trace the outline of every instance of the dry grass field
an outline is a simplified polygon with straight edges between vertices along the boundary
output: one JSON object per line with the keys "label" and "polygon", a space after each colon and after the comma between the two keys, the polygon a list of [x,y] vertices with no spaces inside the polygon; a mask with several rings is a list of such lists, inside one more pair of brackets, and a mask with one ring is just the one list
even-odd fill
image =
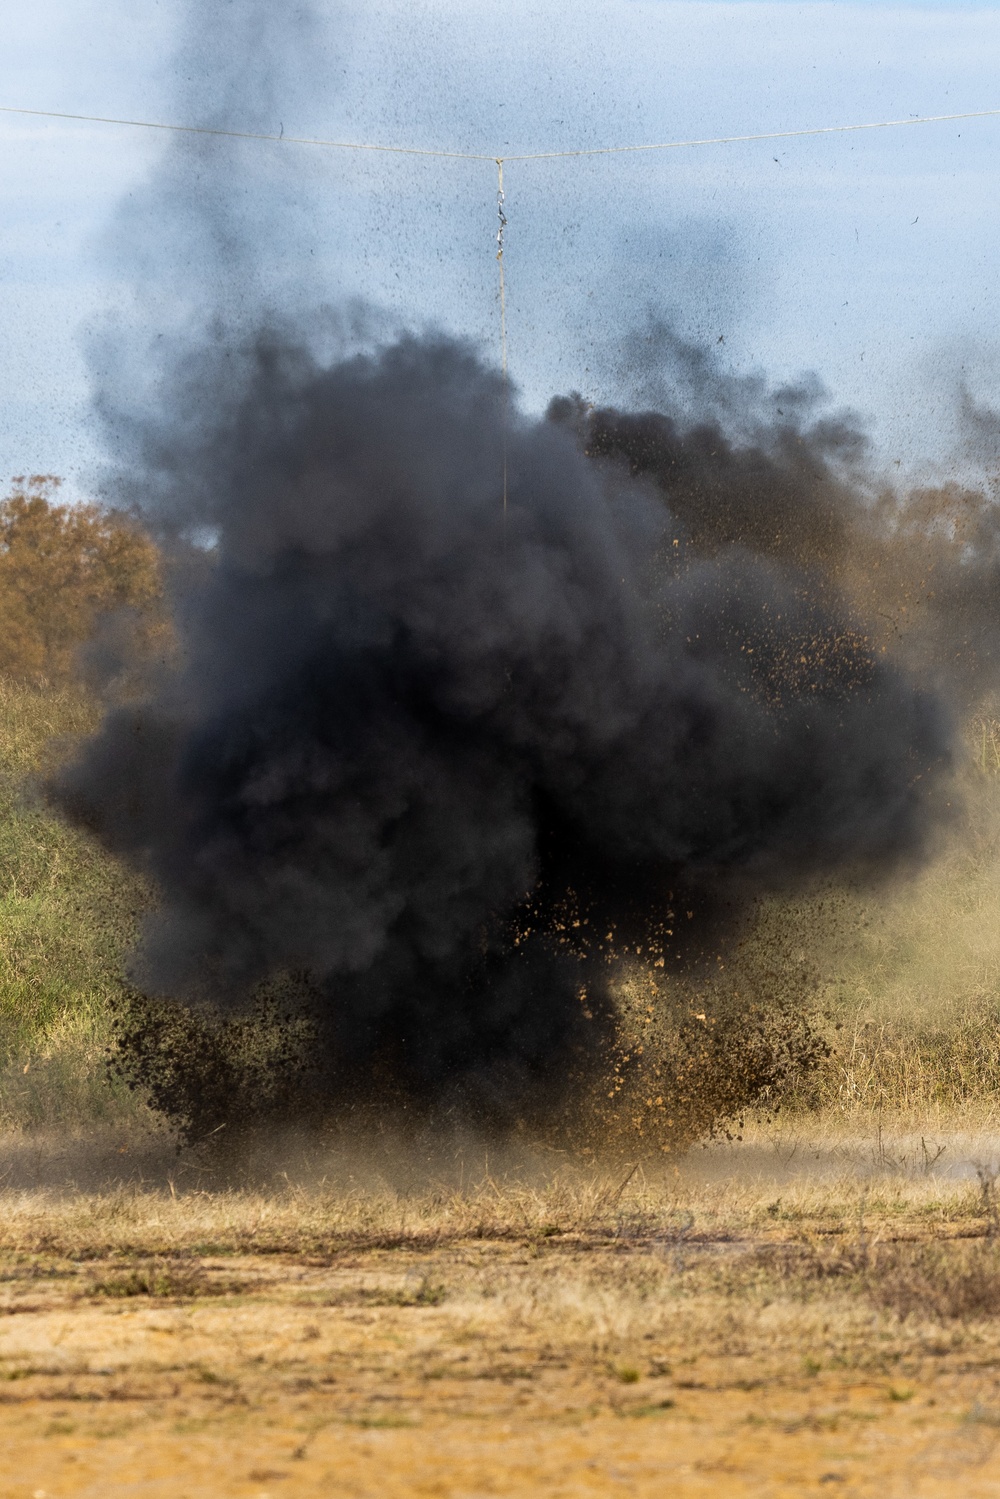
{"label": "dry grass field", "polygon": [[995,1495],[1000,1487],[1000,1135],[959,1133],[942,1118],[930,1136],[877,1125],[852,1135],[820,1118],[694,1151],[675,1165],[586,1167],[525,1153],[492,1160],[466,1141],[422,1159],[383,1146],[356,1153],[301,1146],[224,1178],[202,1161],[157,1147],[63,1146],[25,1137],[8,1140],[0,1226],[0,1489],[1,1498],[287,1496],[674,1495]]}

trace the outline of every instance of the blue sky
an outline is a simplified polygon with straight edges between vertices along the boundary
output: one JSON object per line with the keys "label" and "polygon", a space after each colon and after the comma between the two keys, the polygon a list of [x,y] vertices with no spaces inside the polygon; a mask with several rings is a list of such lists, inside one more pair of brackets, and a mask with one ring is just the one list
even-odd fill
{"label": "blue sky", "polygon": [[[884,132],[507,166],[507,259],[511,368],[532,405],[556,389],[579,388],[594,399],[640,399],[656,390],[656,361],[641,356],[650,322],[665,318],[737,376],[762,371],[778,383],[814,371],[837,402],[863,413],[889,472],[941,474],[959,466],[958,394],[964,381],[979,400],[1000,406],[998,118]],[[493,154],[746,133],[1000,107],[1000,9],[966,4],[685,3],[639,0],[564,5],[445,0],[320,6],[308,56],[278,64],[269,92],[254,77],[219,110],[216,58],[181,52],[183,6],[143,0],[42,0],[4,18],[0,104],[156,119],[223,119],[232,126]],[[96,484],[102,437],[92,417],[88,349],[111,313],[169,325],[187,279],[200,282],[197,242],[184,253],[147,189],[169,145],[155,132],[0,115],[0,482],[25,469],[63,472],[81,494]],[[248,285],[246,317],[260,302],[310,317],[310,307],[363,297],[392,320],[465,332],[496,356],[495,175],[491,165],[258,145],[227,148],[229,206],[255,247],[255,263],[216,267],[234,307]],[[189,166],[196,197],[198,156],[179,154],[171,170],[180,197]],[[218,6],[221,36],[235,7]]]}

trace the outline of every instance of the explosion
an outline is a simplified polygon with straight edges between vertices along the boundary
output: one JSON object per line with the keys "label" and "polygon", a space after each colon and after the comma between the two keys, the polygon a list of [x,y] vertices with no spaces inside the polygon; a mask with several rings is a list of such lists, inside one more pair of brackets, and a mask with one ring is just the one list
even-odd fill
{"label": "explosion", "polygon": [[[117,494],[135,505],[168,562],[175,648],[154,672],[132,667],[99,732],[54,786],[56,803],[147,880],[156,897],[130,964],[134,995],[121,1027],[122,1066],[194,1135],[241,1116],[353,1117],[368,1107],[505,1129],[586,1114],[600,1123],[619,1097],[664,1114],[727,1034],[753,1082],[728,1085],[726,1109],[750,1099],[820,1045],[804,1019],[816,980],[795,936],[761,913],[768,900],[802,901],[836,880],[860,888],[917,866],[954,801],[955,723],[986,699],[993,677],[997,511],[988,496],[941,491],[908,498],[881,489],[863,469],[865,439],[854,421],[824,414],[817,382],[768,392],[759,378],[727,380],[707,355],[660,327],[653,353],[686,368],[691,399],[657,410],[594,409],[572,394],[531,415],[477,346],[440,332],[386,331],[378,313],[315,300],[274,252],[276,225],[293,238],[303,220],[286,182],[268,185],[263,216],[232,174],[249,145],[181,135],[115,226],[137,291],[130,317],[100,342],[97,405],[118,450]],[[211,129],[260,125],[309,72],[315,18],[247,1],[221,17],[191,7],[177,111]],[[750,960],[746,939],[770,920],[764,955]],[[780,1012],[779,1036],[748,1019]]]}
{"label": "explosion", "polygon": [[[203,415],[196,441],[171,404],[146,442],[160,528],[177,536],[195,525],[211,543],[174,568],[178,657],[141,700],[118,705],[58,788],[63,807],[151,880],[160,897],[133,963],[133,980],[145,995],[236,1011],[276,985],[314,1032],[306,1094],[333,1113],[374,1094],[503,1126],[557,1112],[606,1059],[618,1024],[610,953],[657,954],[661,968],[704,963],[734,940],[755,897],[839,872],[881,875],[918,856],[934,816],[933,783],[950,756],[947,715],[871,642],[828,577],[745,536],[700,546],[688,516],[597,444],[586,452],[572,421],[526,417],[470,348],[442,338],[409,338],[325,368],[287,339],[260,336],[231,359],[221,388],[217,361],[185,361],[176,401]],[[816,443],[808,466],[774,448],[762,483],[759,452],[727,450],[727,503],[780,492],[788,509],[829,463]],[[500,503],[503,448],[507,451],[507,505]]]}

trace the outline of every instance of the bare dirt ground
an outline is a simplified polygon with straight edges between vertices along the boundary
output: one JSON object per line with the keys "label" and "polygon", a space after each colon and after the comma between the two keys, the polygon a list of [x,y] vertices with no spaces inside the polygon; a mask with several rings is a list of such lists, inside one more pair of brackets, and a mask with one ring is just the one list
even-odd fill
{"label": "bare dirt ground", "polygon": [[841,1138],[784,1130],[652,1168],[457,1159],[423,1167],[338,1162],[235,1187],[162,1154],[118,1163],[119,1183],[85,1186],[82,1154],[9,1142],[0,1205],[0,1498],[288,1496],[634,1496],[995,1495],[1000,1492],[1000,1230],[994,1186],[1000,1139],[943,1133]]}

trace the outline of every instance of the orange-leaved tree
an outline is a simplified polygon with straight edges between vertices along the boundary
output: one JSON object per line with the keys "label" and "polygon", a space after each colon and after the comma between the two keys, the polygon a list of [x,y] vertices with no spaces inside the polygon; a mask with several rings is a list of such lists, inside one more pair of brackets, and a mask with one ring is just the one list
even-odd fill
{"label": "orange-leaved tree", "polygon": [[123,608],[154,615],[162,593],[158,550],[133,517],[92,505],[56,503],[60,480],[48,474],[14,478],[10,493],[0,501],[0,675],[23,680],[54,683],[68,680],[75,672],[81,646],[92,638],[101,618]]}

